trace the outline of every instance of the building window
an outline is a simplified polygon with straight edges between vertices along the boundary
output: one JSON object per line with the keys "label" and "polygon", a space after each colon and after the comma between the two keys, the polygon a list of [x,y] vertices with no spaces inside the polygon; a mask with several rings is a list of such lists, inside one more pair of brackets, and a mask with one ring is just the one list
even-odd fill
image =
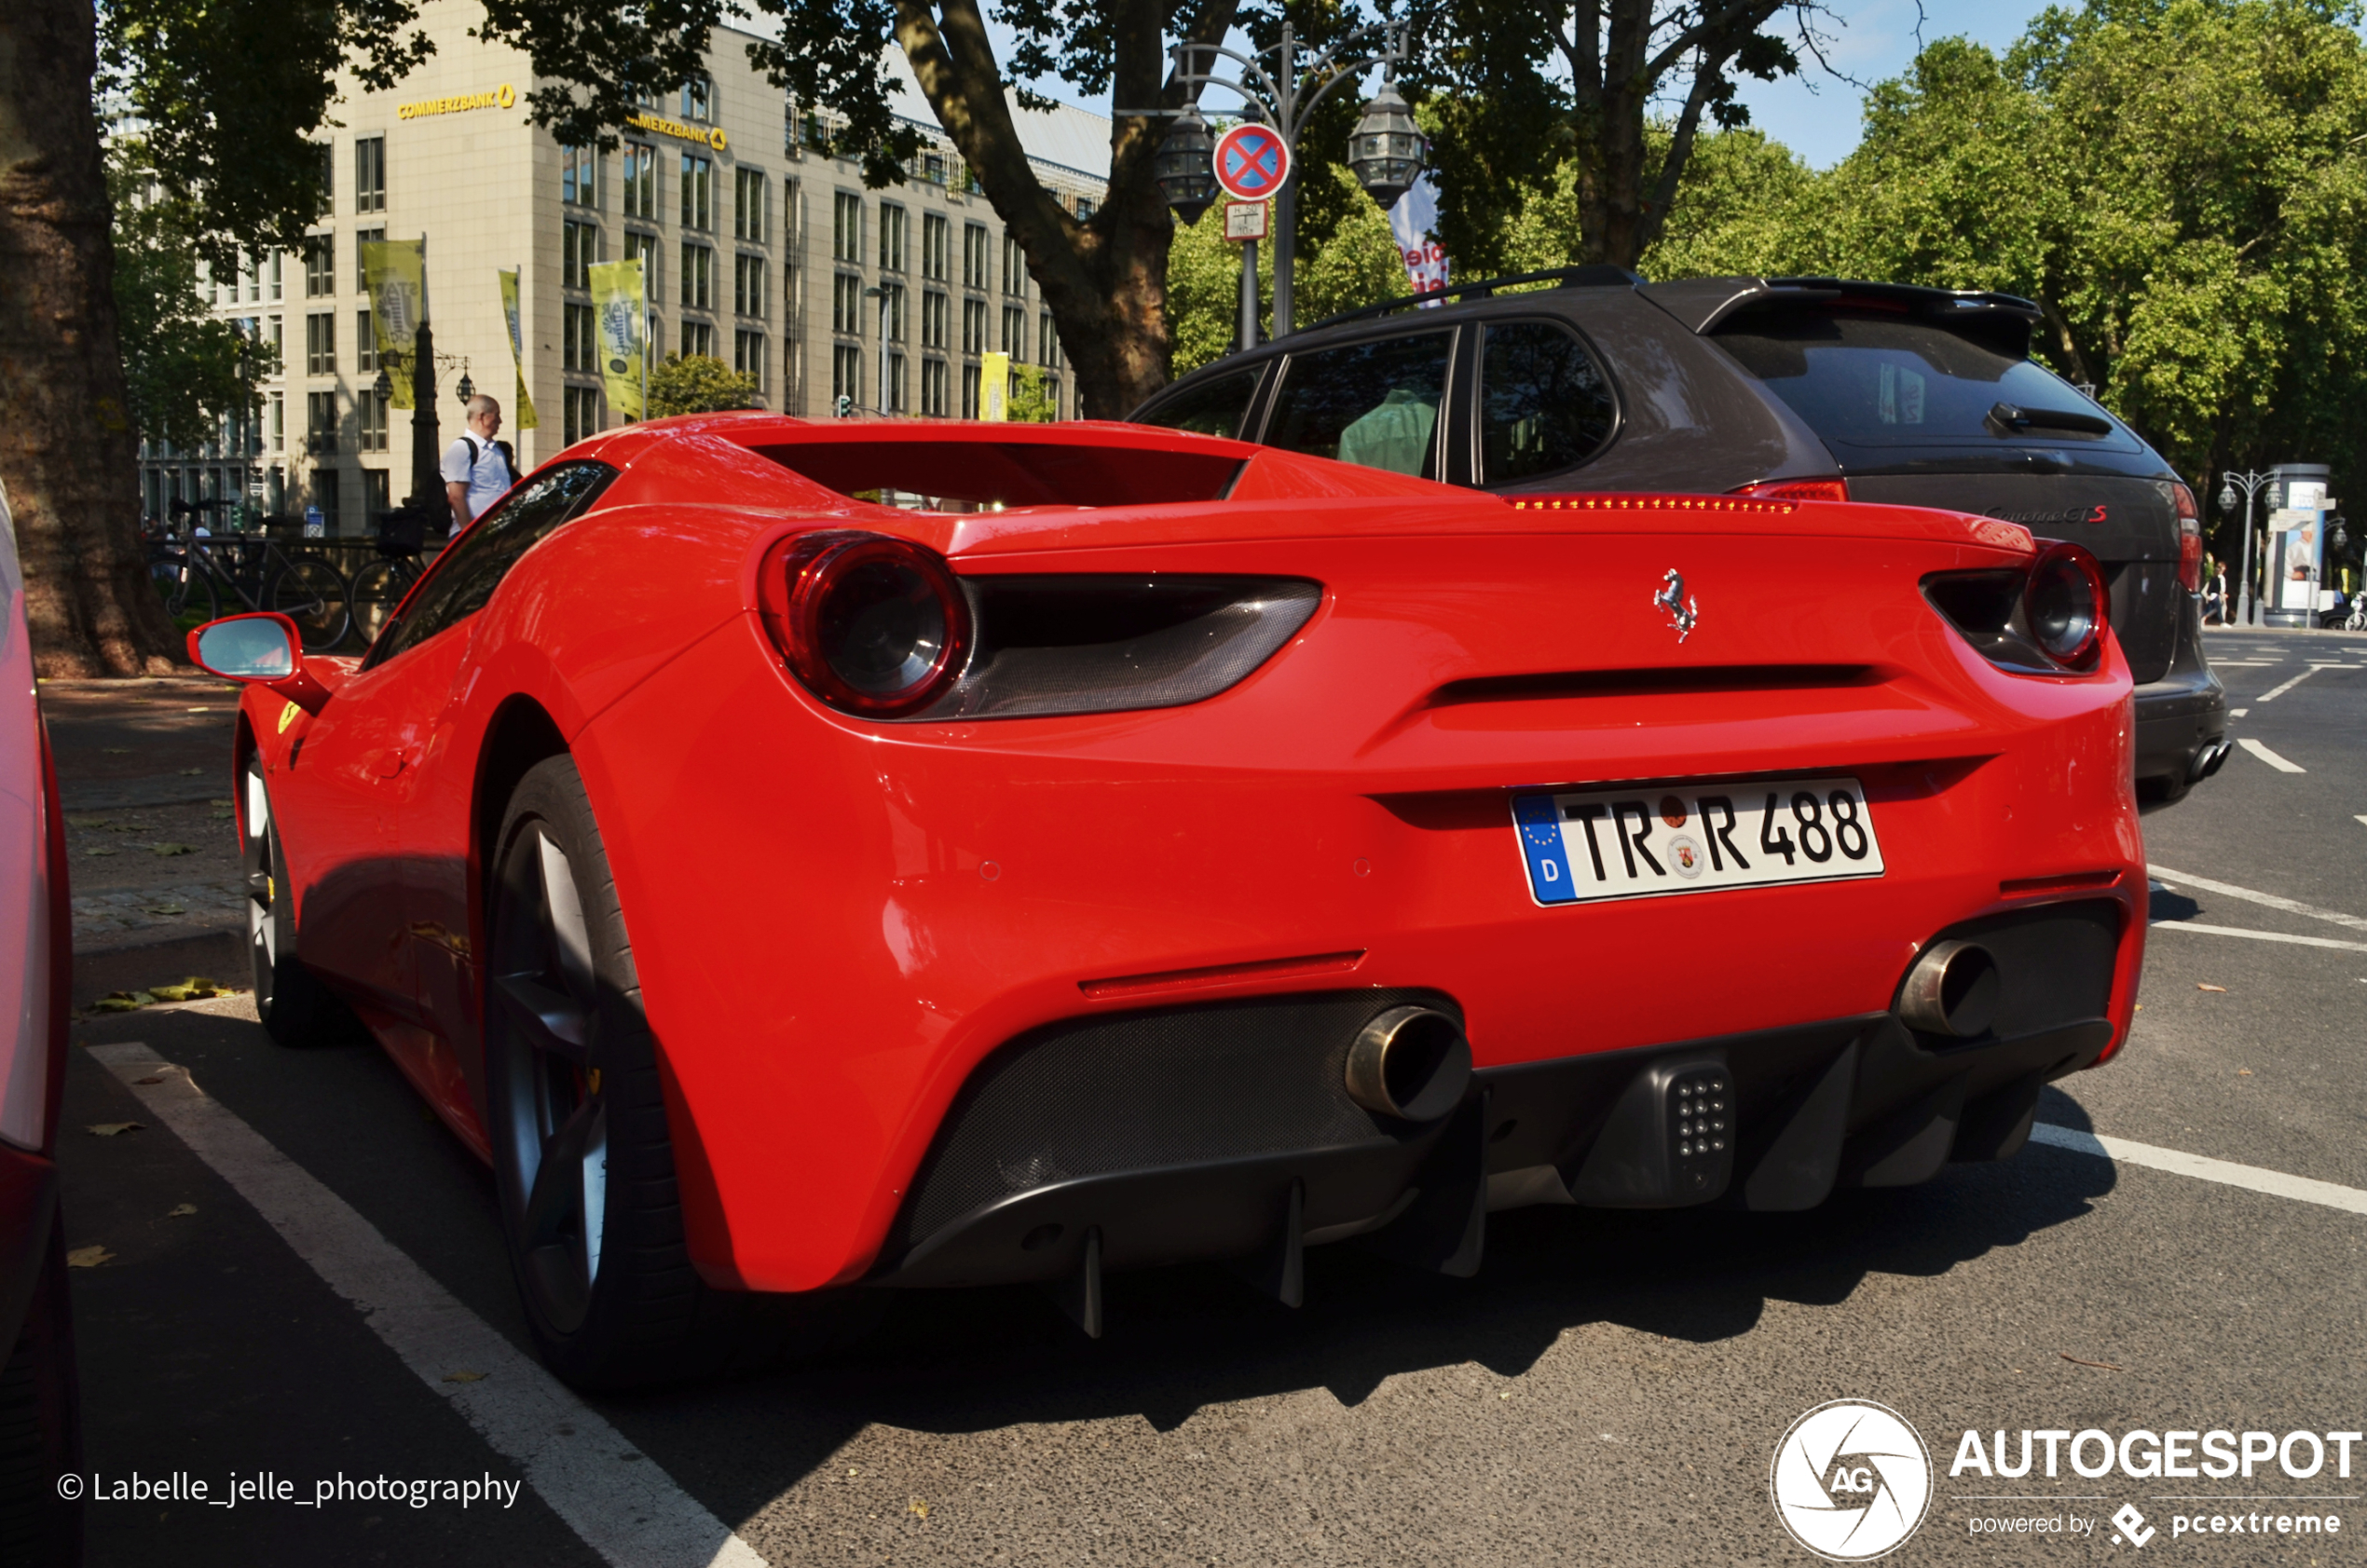
{"label": "building window", "polygon": [[863,202],[859,196],[846,192],[838,192],[835,197],[833,217],[832,256],[834,260],[858,265],[862,262]]}
{"label": "building window", "polygon": [[341,491],[339,471],[333,468],[316,468],[312,472],[312,502],[321,510],[332,536],[341,532]]}
{"label": "building window", "polygon": [[764,243],[770,237],[769,182],[762,170],[741,167],[734,173],[734,235],[737,239]]}
{"label": "building window", "polygon": [[863,352],[859,347],[849,345],[836,345],[833,351],[832,399],[846,398],[858,407],[863,403],[862,382]]}
{"label": "building window", "polygon": [[598,369],[595,336],[595,310],[591,305],[568,303],[563,306],[562,366],[565,371],[593,373]]}
{"label": "building window", "polygon": [[932,290],[924,292],[922,316],[922,344],[924,348],[941,351],[949,348],[949,296],[941,292]]}
{"label": "building window", "polygon": [[707,232],[713,229],[712,159],[685,153],[681,155],[680,226],[688,231]]}
{"label": "building window", "polygon": [[601,391],[595,387],[568,386],[563,389],[563,424],[565,443],[570,445],[599,432],[603,427]]}
{"label": "building window", "polygon": [[891,203],[882,203],[881,210],[879,264],[882,271],[901,272],[906,270],[907,211],[902,206]]}
{"label": "building window", "polygon": [[335,169],[334,146],[331,143],[314,144],[318,158],[318,173],[321,198],[320,216],[324,219],[334,212]]}
{"label": "building window", "polygon": [[681,118],[691,123],[712,123],[714,116],[714,88],[711,78],[701,75],[683,84],[679,96],[679,114]]}
{"label": "building window", "polygon": [[963,334],[962,350],[965,355],[976,356],[987,351],[989,307],[984,300],[965,299],[963,312]]}
{"label": "building window", "polygon": [[375,528],[376,514],[390,511],[390,473],[385,469],[363,470],[364,498],[372,515],[364,520]]}
{"label": "building window", "polygon": [[1006,231],[1003,244],[1003,293],[1013,296],[1025,297],[1027,290],[1027,278],[1024,250],[1017,237]]}
{"label": "building window", "polygon": [[307,298],[334,296],[334,234],[307,236],[304,245],[304,253]]}
{"label": "building window", "polygon": [[334,312],[317,312],[307,316],[307,375],[324,375],[336,374]]}
{"label": "building window", "polygon": [[267,298],[271,301],[282,300],[282,268],[283,253],[276,249],[269,253],[265,265],[265,271],[267,279]]}
{"label": "building window", "polygon": [[562,286],[572,289],[589,289],[588,269],[601,259],[601,232],[597,226],[589,224],[568,222],[563,224]]}
{"label": "building window", "polygon": [[656,148],[644,144],[626,143],[623,150],[623,208],[624,216],[653,223],[658,222],[658,183]]}
{"label": "building window", "polygon": [[683,358],[702,357],[716,358],[716,329],[710,324],[685,320],[680,326],[681,354]]}
{"label": "building window", "polygon": [[883,291],[887,316],[886,335],[891,342],[900,343],[909,341],[906,315],[907,290],[899,284],[888,284]]}
{"label": "building window", "polygon": [[387,205],[386,142],[384,136],[357,139],[354,143],[355,160],[355,193],[354,211],[358,213],[384,212]]}
{"label": "building window", "polygon": [[922,271],[924,279],[941,282],[950,280],[950,222],[944,215],[925,212],[923,219],[922,252]]}
{"label": "building window", "polygon": [[653,301],[661,297],[659,258],[661,246],[657,236],[627,230],[623,239],[623,259],[639,261],[642,265],[643,284],[645,299]]}
{"label": "building window", "polygon": [[706,246],[684,241],[680,248],[681,269],[679,303],[686,307],[705,310],[714,308],[714,251]]}
{"label": "building window", "polygon": [[905,392],[906,379],[906,355],[891,350],[886,370],[887,380],[885,402],[887,412],[902,413],[908,411],[908,402]]}
{"label": "building window", "polygon": [[380,397],[373,389],[365,389],[357,396],[357,411],[359,415],[359,450],[365,452],[386,452],[389,448],[389,399]]}
{"label": "building window", "polygon": [[924,416],[942,417],[950,415],[951,379],[949,363],[941,359],[924,358],[922,363],[921,412]]}
{"label": "building window", "polygon": [[318,454],[336,451],[336,429],[335,394],[332,391],[315,391],[308,394],[308,449]]}
{"label": "building window", "polygon": [[735,332],[733,367],[738,373],[753,377],[759,395],[769,394],[769,363],[766,336],[762,332],[744,331]]}
{"label": "building window", "polygon": [[1055,418],[1060,416],[1060,385],[1059,376],[1046,375],[1043,384],[1047,400]]}
{"label": "building window", "polygon": [[962,417],[973,419],[979,416],[982,368],[976,364],[967,364],[964,366],[962,381],[963,390]]}
{"label": "building window", "polygon": [[1002,312],[1001,350],[1010,356],[1015,362],[1025,360],[1025,333],[1026,310],[1018,307],[1006,307]]}
{"label": "building window", "polygon": [[982,291],[991,287],[989,254],[990,251],[989,232],[984,225],[970,224],[965,225],[964,271],[963,281],[966,287]]}
{"label": "building window", "polygon": [[770,311],[767,292],[770,275],[770,262],[765,256],[743,253],[735,256],[735,274],[734,290],[735,310],[738,315],[769,319]]}
{"label": "building window", "polygon": [[277,390],[269,394],[267,415],[269,448],[274,451],[285,450],[285,414],[284,394]]}
{"label": "building window", "polygon": [[1039,316],[1038,348],[1041,364],[1049,369],[1059,369],[1061,365],[1061,357],[1057,331],[1053,317],[1047,312]]}
{"label": "building window", "polygon": [[370,310],[365,309],[356,312],[356,367],[358,372],[367,375],[374,375],[379,369],[373,314]]}
{"label": "building window", "polygon": [[863,332],[863,280],[859,276],[842,273],[833,276],[832,328],[835,333],[860,336]]}
{"label": "building window", "polygon": [[384,242],[387,230],[382,227],[358,230],[355,235],[356,271],[355,276],[355,293],[365,294],[369,292],[366,245]]}
{"label": "building window", "polygon": [[595,209],[600,205],[598,148],[592,146],[564,146],[560,149],[561,166],[561,191],[563,203]]}
{"label": "building window", "polygon": [[[259,303],[261,298],[261,287],[260,266],[256,258],[242,252],[240,274],[245,285],[245,300],[249,303]],[[383,239],[383,230],[376,231]]]}

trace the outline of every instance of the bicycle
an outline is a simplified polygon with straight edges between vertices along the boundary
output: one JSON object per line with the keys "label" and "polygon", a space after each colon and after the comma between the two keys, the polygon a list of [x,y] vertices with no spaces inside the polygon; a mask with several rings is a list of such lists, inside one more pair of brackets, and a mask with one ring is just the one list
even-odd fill
{"label": "bicycle", "polygon": [[184,631],[219,618],[226,601],[252,612],[271,611],[286,616],[296,624],[304,652],[322,653],[333,648],[345,637],[350,620],[349,583],[334,566],[313,555],[288,556],[270,539],[243,536],[219,538],[191,534],[162,540],[149,565],[150,579],[169,615]]}
{"label": "bicycle", "polygon": [[355,572],[351,584],[354,624],[365,648],[374,642],[411,588],[424,573],[421,558],[429,510],[406,506],[388,512],[381,518],[377,541],[379,559],[366,564]]}

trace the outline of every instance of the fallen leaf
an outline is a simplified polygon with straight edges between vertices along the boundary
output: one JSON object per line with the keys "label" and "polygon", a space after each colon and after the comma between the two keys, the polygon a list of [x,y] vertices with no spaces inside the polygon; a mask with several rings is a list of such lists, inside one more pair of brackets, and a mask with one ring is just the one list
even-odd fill
{"label": "fallen leaf", "polygon": [[2206,983],[2197,983],[2197,989],[2201,991],[2224,994],[2227,989],[2223,987]]}
{"label": "fallen leaf", "polygon": [[111,847],[91,846],[84,849],[82,852],[85,856],[93,857],[106,857],[115,855],[118,852]]}
{"label": "fallen leaf", "polygon": [[186,912],[183,907],[175,905],[142,906],[142,912],[160,917],[180,915]]}
{"label": "fallen leaf", "polygon": [[167,857],[194,853],[194,847],[186,844],[171,842],[160,842],[149,846],[152,853],[161,857]]}
{"label": "fallen leaf", "polygon": [[112,992],[91,1003],[88,1011],[96,1012],[121,1012],[136,1010],[153,1003],[157,999],[147,991],[129,992]]}
{"label": "fallen leaf", "polygon": [[924,1520],[928,1516],[930,1509],[929,1505],[924,1500],[916,1496],[911,1498],[908,1504],[908,1513]]}
{"label": "fallen leaf", "polygon": [[2135,1005],[2133,1011],[2141,1012],[2143,1004],[2140,1003]]}
{"label": "fallen leaf", "polygon": [[462,1384],[470,1384],[485,1380],[487,1374],[472,1370],[460,1370],[444,1375],[443,1381]]}
{"label": "fallen leaf", "polygon": [[2059,1353],[2060,1358],[2076,1365],[2115,1371],[2125,1371],[2124,1368],[2114,1364],[2094,1360],[2088,1360],[2072,1356],[2068,1353]]}
{"label": "fallen leaf", "polygon": [[183,1203],[169,1210],[167,1217],[171,1218],[185,1217],[196,1214],[198,1210],[194,1204]]}
{"label": "fallen leaf", "polygon": [[113,825],[111,819],[87,816],[81,817],[69,816],[65,820],[68,826],[82,829],[95,829],[107,827]]}
{"label": "fallen leaf", "polygon": [[2237,1075],[2241,1076],[2250,1076],[2253,1075],[2252,1070],[2248,1069],[2240,1069],[2237,1070]]}
{"label": "fallen leaf", "polygon": [[67,1266],[71,1268],[95,1268],[116,1256],[103,1246],[95,1245],[69,1250],[66,1255]]}
{"label": "fallen leaf", "polygon": [[136,1122],[119,1122],[89,1125],[87,1130],[93,1135],[104,1138],[111,1138],[124,1133],[144,1130],[144,1125]]}
{"label": "fallen leaf", "polygon": [[152,987],[150,990],[156,1000],[173,1002],[198,1000],[230,994],[229,989],[208,978],[189,976],[180,983]]}

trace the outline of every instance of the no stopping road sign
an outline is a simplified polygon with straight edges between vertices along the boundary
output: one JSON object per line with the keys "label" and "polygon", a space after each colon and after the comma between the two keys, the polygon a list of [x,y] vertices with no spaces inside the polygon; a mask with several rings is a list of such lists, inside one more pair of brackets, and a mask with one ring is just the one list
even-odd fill
{"label": "no stopping road sign", "polygon": [[1281,135],[1271,127],[1249,123],[1226,131],[1215,143],[1212,159],[1215,176],[1221,187],[1238,201],[1264,201],[1277,195],[1287,183],[1291,172],[1291,156]]}

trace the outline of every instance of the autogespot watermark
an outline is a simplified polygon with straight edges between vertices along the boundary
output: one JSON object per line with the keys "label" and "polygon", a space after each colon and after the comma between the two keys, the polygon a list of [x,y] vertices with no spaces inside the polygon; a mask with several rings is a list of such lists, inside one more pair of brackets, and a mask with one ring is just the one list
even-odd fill
{"label": "autogespot watermark", "polygon": [[[1948,1501],[1966,1506],[1964,1530],[1975,1538],[2091,1539],[2108,1531],[2112,1545],[2134,1548],[2247,1537],[2338,1537],[2345,1529],[2344,1505],[2362,1501],[2360,1493],[2342,1488],[2367,1437],[2359,1431],[2288,1431],[2025,1428],[2016,1440],[2005,1431],[1963,1430],[1947,1479],[1967,1488],[2036,1479],[2236,1482],[2239,1492],[2150,1492],[2140,1500],[1971,1491],[1950,1493]],[[1838,1399],[1814,1408],[1795,1421],[1775,1448],[1770,1489],[1778,1518],[1799,1545],[1831,1561],[1868,1561],[1895,1551],[1917,1532],[1934,1507],[1936,1484],[1930,1453],[1913,1425],[1886,1406],[1864,1399]],[[2309,1484],[2300,1493],[2265,1490],[2295,1482]]]}
{"label": "autogespot watermark", "polygon": [[272,1471],[233,1472],[217,1480],[177,1470],[162,1477],[130,1474],[70,1473],[58,1477],[57,1493],[67,1502],[113,1503],[183,1503],[230,1508],[245,1506],[282,1506],[325,1507],[340,1504],[392,1504],[420,1509],[438,1505],[514,1507],[523,1483],[501,1479],[489,1473],[461,1479],[335,1475],[299,1482]]}

